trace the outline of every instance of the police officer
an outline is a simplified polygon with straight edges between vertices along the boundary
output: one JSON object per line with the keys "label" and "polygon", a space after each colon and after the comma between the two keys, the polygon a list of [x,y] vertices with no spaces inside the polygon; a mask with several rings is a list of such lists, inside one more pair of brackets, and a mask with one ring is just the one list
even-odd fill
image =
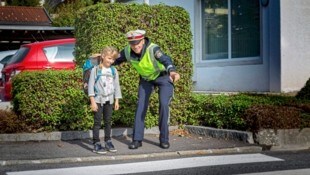
{"label": "police officer", "polygon": [[132,141],[129,146],[129,149],[136,149],[142,146],[142,142],[144,135],[144,129],[145,127],[144,122],[149,103],[149,99],[154,87],[159,87],[159,125],[160,135],[159,139],[161,148],[166,149],[170,148],[169,139],[169,107],[171,99],[173,95],[174,88],[173,84],[180,79],[180,75],[176,71],[176,69],[170,57],[163,53],[159,46],[151,42],[145,35],[145,30],[133,30],[125,34],[129,43],[120,53],[120,57],[113,63],[117,65],[128,60],[136,70],[140,76],[138,92],[138,102],[136,110],[133,131],[133,136]]}

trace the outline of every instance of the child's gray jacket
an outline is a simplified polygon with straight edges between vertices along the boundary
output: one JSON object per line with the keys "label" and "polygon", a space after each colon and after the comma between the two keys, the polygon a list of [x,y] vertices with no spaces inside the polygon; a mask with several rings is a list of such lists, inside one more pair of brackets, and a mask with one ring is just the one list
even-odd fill
{"label": "child's gray jacket", "polygon": [[[110,101],[110,105],[114,103],[114,99],[117,98],[117,99],[122,98],[122,97],[119,80],[119,75],[117,69],[113,68],[106,68],[100,69],[99,66],[95,66],[91,71],[88,84],[88,95],[89,97],[94,96],[96,104],[97,103],[103,104],[107,102],[105,101]],[[100,73],[98,77],[98,71],[101,71],[101,75]],[[114,74],[112,70],[112,69],[114,69]]]}

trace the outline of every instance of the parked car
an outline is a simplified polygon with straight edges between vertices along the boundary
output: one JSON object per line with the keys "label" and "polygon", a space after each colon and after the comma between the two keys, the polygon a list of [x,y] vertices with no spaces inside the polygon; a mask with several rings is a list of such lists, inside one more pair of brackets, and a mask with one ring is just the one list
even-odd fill
{"label": "parked car", "polygon": [[[2,68],[6,66],[7,62],[10,62],[8,61],[12,58],[13,54],[12,55],[8,55],[3,58],[0,62],[1,65],[2,63],[2,66],[1,71],[2,69]],[[1,76],[2,78],[2,74],[0,74]]]}
{"label": "parked car", "polygon": [[[4,63],[4,61],[8,59],[9,59],[9,57],[15,54],[17,50],[7,50],[3,51],[0,51],[0,71],[3,69],[5,61]],[[0,79],[2,78],[2,74],[0,74]]]}
{"label": "parked car", "polygon": [[1,95],[4,100],[11,100],[11,79],[17,74],[22,71],[27,70],[43,70],[52,69],[56,70],[61,69],[75,69],[74,54],[75,38],[70,38],[68,39],[63,39],[53,40],[38,42],[22,45],[18,51],[12,56],[6,64],[2,71],[2,83],[3,85],[1,91]]}

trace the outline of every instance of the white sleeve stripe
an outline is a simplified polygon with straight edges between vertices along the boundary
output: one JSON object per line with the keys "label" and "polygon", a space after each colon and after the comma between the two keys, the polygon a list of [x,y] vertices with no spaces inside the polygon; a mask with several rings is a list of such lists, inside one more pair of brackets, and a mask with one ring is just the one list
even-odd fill
{"label": "white sleeve stripe", "polygon": [[170,65],[167,67],[167,71],[174,66]]}

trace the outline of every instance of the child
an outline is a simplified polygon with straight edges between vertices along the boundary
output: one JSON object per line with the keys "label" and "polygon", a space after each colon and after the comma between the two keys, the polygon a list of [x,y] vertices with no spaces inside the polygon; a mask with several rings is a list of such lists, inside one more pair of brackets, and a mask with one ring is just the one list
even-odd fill
{"label": "child", "polygon": [[[112,143],[111,138],[111,122],[113,107],[114,103],[114,109],[117,110],[119,109],[119,99],[122,98],[119,81],[118,71],[111,65],[115,60],[118,56],[118,52],[116,48],[108,46],[103,48],[99,65],[92,68],[89,80],[88,87],[88,96],[90,97],[91,107],[92,111],[94,111],[93,139],[94,148],[93,152],[100,154],[105,154],[106,150],[111,152],[115,152],[117,151]],[[103,147],[100,142],[99,136],[99,132],[101,125],[102,115],[104,118],[104,129],[105,137],[104,135],[105,146]]]}

